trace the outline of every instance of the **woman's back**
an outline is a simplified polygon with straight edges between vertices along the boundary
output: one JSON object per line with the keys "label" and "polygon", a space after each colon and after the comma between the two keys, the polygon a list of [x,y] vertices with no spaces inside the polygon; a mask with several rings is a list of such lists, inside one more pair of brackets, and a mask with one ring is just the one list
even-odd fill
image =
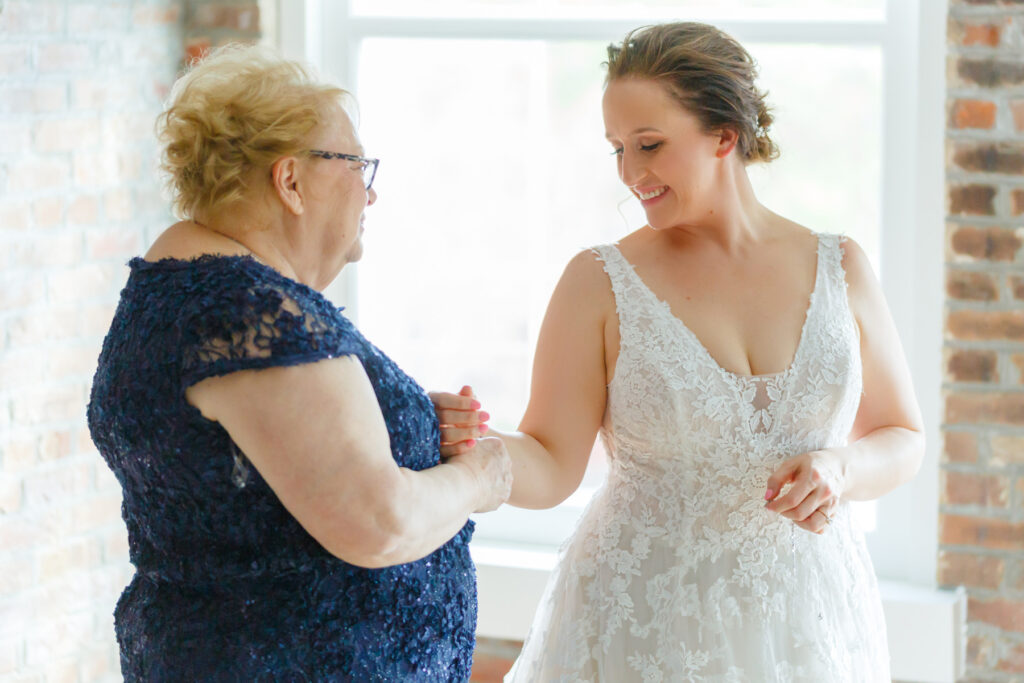
{"label": "woman's back", "polygon": [[343,562],[326,551],[285,508],[219,424],[208,420],[185,400],[185,388],[203,379],[243,370],[300,364],[350,354],[357,356],[372,383],[386,422],[396,463],[418,471],[438,463],[438,433],[432,405],[420,387],[374,347],[320,294],[247,257],[204,256],[194,260],[131,261],[132,271],[102,351],[89,406],[90,430],[100,451],[124,488],[123,508],[136,575],[114,613],[126,680],[318,680],[348,676],[361,680],[390,680],[407,676],[436,681],[468,676],[470,648],[450,645],[472,643],[475,609],[475,579],[467,548],[472,523],[439,550],[418,561],[382,569],[366,569]]}

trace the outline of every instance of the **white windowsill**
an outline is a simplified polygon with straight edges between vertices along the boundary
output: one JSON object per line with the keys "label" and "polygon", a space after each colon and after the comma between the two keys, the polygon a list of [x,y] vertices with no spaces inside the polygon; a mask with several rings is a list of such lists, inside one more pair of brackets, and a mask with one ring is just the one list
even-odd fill
{"label": "white windowsill", "polygon": [[[879,580],[887,625],[892,675],[895,680],[925,683],[954,683],[962,674],[964,665],[966,597],[964,589],[952,591],[917,586],[900,582]],[[553,549],[541,547],[513,547],[474,543],[470,546],[473,559],[477,566],[479,593],[478,636],[521,641],[526,636],[557,556]]]}

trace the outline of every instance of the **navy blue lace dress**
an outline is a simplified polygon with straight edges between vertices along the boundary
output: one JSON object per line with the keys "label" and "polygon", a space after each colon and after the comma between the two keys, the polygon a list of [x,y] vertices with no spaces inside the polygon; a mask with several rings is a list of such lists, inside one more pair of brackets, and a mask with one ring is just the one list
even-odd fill
{"label": "navy blue lace dress", "polygon": [[207,420],[185,400],[184,389],[202,379],[239,370],[301,364],[352,353],[361,361],[374,387],[389,432],[393,456],[399,465],[419,470],[439,463],[439,429],[431,402],[421,388],[369,342],[322,295],[248,257],[205,256],[193,261],[135,259],[99,360],[87,415],[93,440],[123,488],[123,510],[136,574],[116,605],[115,620],[123,675],[126,681],[461,681],[469,679],[476,618],[476,575],[468,551],[472,521],[437,551],[418,561],[381,569],[358,568],[332,556],[296,522],[218,424]]}

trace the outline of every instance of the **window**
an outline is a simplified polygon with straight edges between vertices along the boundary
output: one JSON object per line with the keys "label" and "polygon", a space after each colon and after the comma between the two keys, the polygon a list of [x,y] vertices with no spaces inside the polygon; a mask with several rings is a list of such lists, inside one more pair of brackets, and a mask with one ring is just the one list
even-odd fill
{"label": "window", "polygon": [[[779,161],[751,170],[759,198],[772,209],[823,232],[846,232],[861,243],[879,271],[909,355],[935,447],[941,310],[941,199],[941,177],[915,172],[921,136],[933,129],[941,141],[941,117],[916,119],[925,108],[914,99],[918,84],[916,3],[875,0],[610,0],[582,3],[577,0],[451,0],[429,3],[431,17],[422,16],[424,4],[408,0],[307,1],[280,11],[284,48],[298,23],[303,40],[290,44],[357,94],[361,110],[360,134],[368,152],[383,159],[376,183],[380,198],[367,217],[364,260],[335,293],[357,317],[361,328],[427,388],[454,390],[471,383],[500,428],[513,430],[527,402],[533,346],[548,298],[565,263],[581,248],[615,240],[642,225],[642,212],[618,180],[599,112],[606,45],[636,26],[674,18],[669,12],[718,25],[739,39],[761,64],[760,82],[776,112],[773,134],[783,151]],[[927,468],[913,485],[882,500],[884,518],[898,521],[870,535],[878,574],[930,585],[934,578],[936,487]],[[479,518],[477,538],[550,546],[566,536],[601,475],[601,455],[597,451],[583,488],[557,511],[506,510]]]}

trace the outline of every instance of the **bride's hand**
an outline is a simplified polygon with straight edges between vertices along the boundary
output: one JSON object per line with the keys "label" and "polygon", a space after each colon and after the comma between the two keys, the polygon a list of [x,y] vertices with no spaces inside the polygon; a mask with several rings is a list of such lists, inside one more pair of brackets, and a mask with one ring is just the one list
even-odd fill
{"label": "bride's hand", "polygon": [[[843,486],[842,467],[827,449],[802,454],[788,459],[782,463],[768,479],[765,497],[767,509],[780,514],[794,521],[797,526],[814,533],[822,533],[828,526],[841,498]],[[790,488],[780,496],[781,491],[788,483]]]}
{"label": "bride's hand", "polygon": [[477,439],[485,435],[489,428],[484,422],[490,418],[488,413],[480,410],[481,404],[475,399],[471,387],[465,385],[458,394],[443,392],[432,392],[428,394],[434,405],[440,425],[441,456],[446,458],[465,453],[472,449]]}

